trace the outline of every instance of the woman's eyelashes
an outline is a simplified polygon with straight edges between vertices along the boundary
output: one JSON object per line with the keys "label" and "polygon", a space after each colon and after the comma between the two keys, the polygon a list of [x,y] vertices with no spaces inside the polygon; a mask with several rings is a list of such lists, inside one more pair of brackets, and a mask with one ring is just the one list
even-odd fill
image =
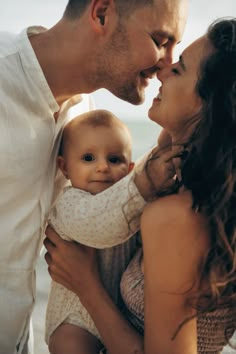
{"label": "woman's eyelashes", "polygon": [[174,66],[171,70],[174,74],[179,75],[180,75],[180,71],[175,67]]}

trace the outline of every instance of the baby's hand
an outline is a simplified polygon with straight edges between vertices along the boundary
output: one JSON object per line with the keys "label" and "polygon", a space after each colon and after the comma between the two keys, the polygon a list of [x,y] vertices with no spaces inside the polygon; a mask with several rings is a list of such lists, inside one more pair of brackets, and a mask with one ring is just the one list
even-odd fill
{"label": "baby's hand", "polygon": [[157,196],[159,193],[161,194],[166,190],[170,189],[176,182],[176,162],[174,165],[173,159],[180,156],[183,151],[183,146],[172,146],[171,149],[160,149],[159,147],[155,147],[152,151],[147,159],[146,164],[141,172],[137,173],[135,177],[135,182],[140,192],[145,200],[150,200]]}

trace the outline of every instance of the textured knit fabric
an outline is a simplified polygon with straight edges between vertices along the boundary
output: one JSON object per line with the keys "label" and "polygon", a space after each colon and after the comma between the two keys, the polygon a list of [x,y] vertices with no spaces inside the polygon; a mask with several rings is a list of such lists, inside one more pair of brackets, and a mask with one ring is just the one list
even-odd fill
{"label": "textured knit fabric", "polygon": [[100,193],[93,195],[84,191],[70,187],[66,187],[63,194],[57,200],[55,205],[51,211],[49,217],[49,222],[60,235],[64,239],[76,241],[82,244],[100,249],[111,247],[123,243],[128,239],[138,230],[140,223],[140,215],[146,203],[138,191],[133,181],[134,175],[132,171],[130,174],[116,183],[111,187]]}
{"label": "textured knit fabric", "polygon": [[[125,316],[143,336],[144,332],[144,276],[141,269],[142,249],[139,249],[131,261],[123,275],[121,281],[121,293],[125,305],[123,311]],[[198,352],[200,354],[217,354],[222,351],[224,346],[226,345],[225,332],[227,328],[229,338],[234,334],[232,329],[235,325],[236,318],[235,317],[235,313],[231,309],[225,308],[227,309],[219,309],[211,313],[198,316],[197,321],[197,330]]]}
{"label": "textured knit fabric", "polygon": [[[103,192],[95,195],[70,187],[65,188],[64,192],[57,201],[49,216],[49,222],[62,238],[69,240],[73,240],[92,247],[98,248],[98,262],[100,270],[101,278],[105,287],[117,305],[118,303],[119,286],[121,275],[124,271],[136,248],[136,237],[126,242],[139,228],[140,216],[143,209],[146,203],[139,193],[134,183],[133,179],[134,173],[130,174]],[[47,309],[46,320],[46,328],[45,339],[48,344],[50,336],[62,322],[73,324],[82,327],[100,339],[100,336],[93,322],[77,296],[62,286],[52,281]],[[100,203],[98,208],[95,202],[99,199]],[[90,213],[88,218],[88,209]]]}

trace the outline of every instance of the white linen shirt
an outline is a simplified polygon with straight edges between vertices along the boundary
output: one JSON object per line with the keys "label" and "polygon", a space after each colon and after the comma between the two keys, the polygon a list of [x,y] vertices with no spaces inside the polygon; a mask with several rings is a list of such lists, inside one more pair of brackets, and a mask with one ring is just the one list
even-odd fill
{"label": "white linen shirt", "polygon": [[[46,216],[50,207],[52,200],[56,167],[56,157],[60,135],[63,126],[73,113],[70,107],[82,100],[78,96],[66,102],[60,109],[49,87],[32,48],[28,37],[32,32],[43,31],[44,29],[29,28],[18,35],[0,33],[0,152],[0,255],[0,354],[6,354],[21,353],[27,340],[30,319],[35,299],[35,264],[42,245]],[[89,101],[85,99],[81,104],[81,112],[89,109]],[[59,111],[58,122],[54,121],[54,113]]]}
{"label": "white linen shirt", "polygon": [[[62,129],[65,123],[75,115],[92,108],[88,99],[84,99],[79,105],[80,110],[75,109],[76,105],[81,100],[81,96],[76,96],[64,103],[60,109],[54,98],[31,46],[27,36],[46,29],[32,27],[18,35],[13,35],[5,33],[0,34],[0,84],[1,89],[0,108],[0,221],[1,228],[0,238],[0,354],[29,353],[27,346],[30,319],[35,299],[35,264],[41,248],[46,219],[53,199],[54,185],[56,170],[56,157]],[[136,187],[132,188],[133,193],[126,195],[130,185],[134,183],[128,175],[123,182],[123,192],[116,189],[116,184],[109,189],[114,201],[115,195],[119,195],[119,204],[115,208],[122,208],[126,204],[126,212],[134,217],[133,212],[140,216],[141,209],[135,207],[138,198],[143,208],[145,204]],[[98,210],[102,216],[105,212],[98,196],[93,202],[92,209]],[[127,225],[130,221],[124,218],[124,230],[128,231]],[[55,123],[54,114],[59,111],[59,117]],[[90,207],[87,208],[87,220],[90,218]],[[103,225],[103,232],[106,232],[106,225]],[[81,224],[86,220],[82,217]],[[101,199],[106,194],[101,193]],[[116,260],[121,256],[117,255]]]}

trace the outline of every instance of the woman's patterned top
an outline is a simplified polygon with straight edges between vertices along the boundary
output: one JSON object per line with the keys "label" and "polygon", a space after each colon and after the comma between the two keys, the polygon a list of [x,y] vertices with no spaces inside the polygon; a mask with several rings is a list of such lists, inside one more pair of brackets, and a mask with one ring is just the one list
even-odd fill
{"label": "woman's patterned top", "polygon": [[[125,316],[136,329],[143,335],[144,333],[144,276],[141,269],[142,249],[139,249],[127,268],[122,277],[120,286],[121,288],[121,294],[123,298],[124,304],[123,312]],[[226,309],[219,309],[211,313],[198,316],[197,321],[198,354],[217,354],[222,351],[223,347],[226,345],[225,332],[228,327],[229,339],[233,334],[233,329],[236,321],[235,312],[228,308]]]}

